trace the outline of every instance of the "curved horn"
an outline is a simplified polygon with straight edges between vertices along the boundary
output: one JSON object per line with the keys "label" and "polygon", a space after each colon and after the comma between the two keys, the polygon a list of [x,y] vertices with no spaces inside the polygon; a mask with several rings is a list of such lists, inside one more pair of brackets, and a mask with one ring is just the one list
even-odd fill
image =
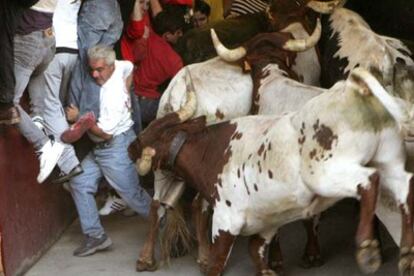
{"label": "curved horn", "polygon": [[315,46],[319,40],[321,35],[321,23],[319,18],[318,17],[315,29],[312,34],[308,38],[302,39],[293,39],[289,40],[284,44],[283,49],[291,51],[295,51],[297,52],[304,51]]}
{"label": "curved horn", "polygon": [[138,159],[136,163],[136,168],[139,174],[139,175],[143,176],[147,174],[151,169],[152,165],[152,158],[155,154],[155,150],[153,148],[149,147],[145,147],[142,152],[141,158]]}
{"label": "curved horn", "polygon": [[186,78],[185,80],[186,84],[187,96],[185,104],[175,113],[177,113],[181,123],[187,120],[193,116],[196,110],[197,106],[197,101],[195,93],[195,90],[192,78],[187,66],[185,67],[186,73]]}
{"label": "curved horn", "polygon": [[343,0],[334,0],[332,1],[327,2],[317,1],[311,1],[307,4],[307,8],[308,7],[315,11],[319,13],[325,14],[329,14],[333,12],[336,8],[341,6],[343,5],[345,1]]}
{"label": "curved horn", "polygon": [[220,41],[214,29],[211,29],[211,36],[213,43],[214,46],[218,55],[219,56],[224,60],[228,62],[233,62],[238,60],[242,58],[246,55],[246,50],[245,48],[241,46],[237,48],[231,50],[225,47]]}

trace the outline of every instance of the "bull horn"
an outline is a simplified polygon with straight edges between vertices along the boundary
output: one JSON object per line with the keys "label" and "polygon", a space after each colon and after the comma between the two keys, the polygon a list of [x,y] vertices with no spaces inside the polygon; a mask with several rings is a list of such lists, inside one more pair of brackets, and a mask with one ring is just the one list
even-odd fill
{"label": "bull horn", "polygon": [[341,6],[343,5],[345,1],[343,0],[334,0],[332,1],[327,2],[317,1],[311,1],[307,4],[307,8],[308,7],[316,12],[323,14],[331,14],[336,8]]}
{"label": "bull horn", "polygon": [[196,110],[197,105],[197,101],[195,93],[195,90],[192,78],[189,69],[188,71],[188,66],[185,67],[186,72],[186,76],[185,83],[186,81],[187,98],[185,104],[175,113],[177,113],[181,123],[187,120],[193,116]]}
{"label": "bull horn", "polygon": [[283,49],[287,50],[292,51],[298,52],[307,50],[315,46],[319,40],[321,35],[321,23],[319,18],[318,17],[315,29],[312,34],[308,38],[302,39],[293,39],[289,40],[284,44]]}
{"label": "bull horn", "polygon": [[141,158],[138,159],[136,163],[136,168],[139,174],[139,175],[143,176],[147,174],[151,169],[152,165],[152,158],[155,154],[155,150],[153,148],[149,147],[145,147],[142,152]]}
{"label": "bull horn", "polygon": [[224,60],[228,62],[233,62],[238,60],[242,58],[246,55],[246,50],[245,48],[241,46],[237,48],[231,50],[225,47],[220,41],[214,29],[211,29],[211,36],[213,43],[213,44],[218,55],[219,56]]}

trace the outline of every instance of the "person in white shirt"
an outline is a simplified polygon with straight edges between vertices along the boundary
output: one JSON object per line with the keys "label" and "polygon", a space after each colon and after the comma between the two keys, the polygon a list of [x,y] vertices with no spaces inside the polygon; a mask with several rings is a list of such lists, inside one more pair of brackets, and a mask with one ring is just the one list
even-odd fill
{"label": "person in white shirt", "polygon": [[105,233],[100,221],[94,195],[97,191],[100,180],[104,177],[107,181],[127,203],[134,211],[144,217],[148,216],[151,198],[145,190],[140,186],[138,176],[134,164],[129,158],[127,150],[128,146],[137,137],[132,128],[133,124],[131,117],[131,107],[129,89],[131,83],[133,66],[130,61],[115,61],[115,53],[109,46],[97,45],[88,50],[89,71],[92,77],[100,87],[100,111],[96,123],[86,132],[95,143],[95,146],[88,154],[81,163],[84,173],[72,178],[70,182],[71,192],[77,208],[83,233],[86,237],[81,246],[74,251],[74,255],[81,257],[93,254],[97,251],[107,249],[112,243]]}

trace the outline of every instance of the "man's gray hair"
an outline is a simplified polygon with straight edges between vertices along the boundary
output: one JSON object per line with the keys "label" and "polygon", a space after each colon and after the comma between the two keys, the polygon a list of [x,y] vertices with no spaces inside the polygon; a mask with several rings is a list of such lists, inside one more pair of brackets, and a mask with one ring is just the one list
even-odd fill
{"label": "man's gray hair", "polygon": [[103,59],[104,59],[106,64],[109,65],[113,65],[115,61],[116,57],[115,52],[111,47],[105,45],[99,44],[97,45],[92,47],[88,49],[88,57],[90,60]]}

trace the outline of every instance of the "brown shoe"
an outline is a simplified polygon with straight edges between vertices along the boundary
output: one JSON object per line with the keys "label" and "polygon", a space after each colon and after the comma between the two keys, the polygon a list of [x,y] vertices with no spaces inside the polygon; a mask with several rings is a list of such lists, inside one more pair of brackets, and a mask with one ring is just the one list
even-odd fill
{"label": "brown shoe", "polygon": [[16,124],[20,122],[20,115],[17,108],[14,106],[10,106],[6,107],[0,107],[0,124],[8,124],[6,125]]}

